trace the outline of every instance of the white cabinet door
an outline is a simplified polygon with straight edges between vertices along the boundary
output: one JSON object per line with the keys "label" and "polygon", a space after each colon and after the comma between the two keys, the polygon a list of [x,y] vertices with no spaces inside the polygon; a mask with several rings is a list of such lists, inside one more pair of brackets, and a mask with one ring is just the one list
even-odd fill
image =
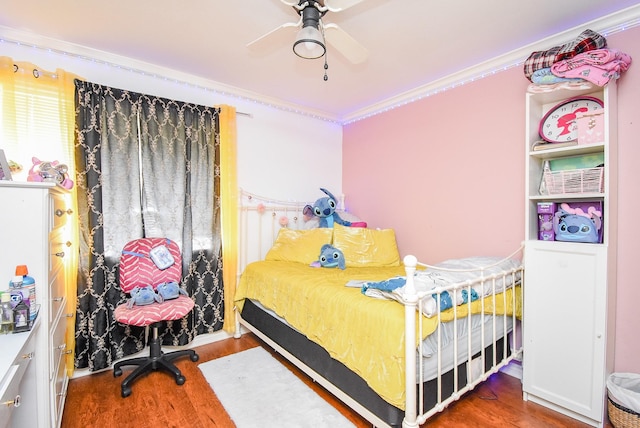
{"label": "white cabinet door", "polygon": [[529,241],[525,253],[525,270],[526,274],[524,339],[525,343],[523,388],[526,393],[599,422],[603,419],[604,396],[606,389],[604,376],[606,351],[607,277],[606,255],[607,247],[601,244],[567,243],[536,241]]}

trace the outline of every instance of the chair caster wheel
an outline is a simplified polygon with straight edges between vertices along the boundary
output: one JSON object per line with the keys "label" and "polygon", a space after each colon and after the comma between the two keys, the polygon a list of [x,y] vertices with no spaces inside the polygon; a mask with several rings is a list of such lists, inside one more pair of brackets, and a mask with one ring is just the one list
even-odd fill
{"label": "chair caster wheel", "polygon": [[186,380],[184,376],[180,376],[176,377],[176,384],[178,385],[182,385],[184,384]]}
{"label": "chair caster wheel", "polygon": [[192,362],[195,362],[199,360],[199,356],[198,355],[194,353],[195,354],[192,354],[190,358]]}
{"label": "chair caster wheel", "polygon": [[121,394],[122,398],[126,398],[126,397],[130,396],[132,391],[131,388],[127,387],[123,387],[121,391]]}
{"label": "chair caster wheel", "polygon": [[119,368],[116,369],[115,368],[113,373],[114,377],[117,377],[122,375],[122,370]]}

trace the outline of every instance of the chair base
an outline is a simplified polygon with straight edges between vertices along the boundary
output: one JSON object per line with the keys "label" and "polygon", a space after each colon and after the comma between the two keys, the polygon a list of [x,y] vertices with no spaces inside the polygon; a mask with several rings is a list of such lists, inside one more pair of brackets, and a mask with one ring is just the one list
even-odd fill
{"label": "chair base", "polygon": [[198,361],[199,357],[194,350],[181,350],[168,353],[161,352],[161,341],[158,335],[158,327],[160,323],[155,323],[150,326],[152,330],[152,337],[149,344],[150,354],[148,357],[141,357],[120,361],[114,364],[114,377],[122,375],[122,366],[137,366],[137,368],[125,378],[121,385],[121,396],[125,398],[132,394],[131,384],[139,377],[152,371],[163,370],[168,372],[174,376],[177,385],[183,385],[186,380],[180,371],[172,362],[174,359],[188,355],[193,362]]}

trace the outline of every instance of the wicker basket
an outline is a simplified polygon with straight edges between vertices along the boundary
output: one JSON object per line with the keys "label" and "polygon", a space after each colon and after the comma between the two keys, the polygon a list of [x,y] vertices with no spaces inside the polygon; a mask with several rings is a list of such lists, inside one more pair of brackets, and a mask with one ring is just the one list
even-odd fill
{"label": "wicker basket", "polygon": [[608,396],[608,415],[612,425],[616,428],[640,428],[640,415],[632,410],[626,408],[615,402],[610,398]]}
{"label": "wicker basket", "polygon": [[547,190],[548,194],[588,193],[602,193],[604,190],[604,167],[597,167],[595,168],[589,168],[569,170],[553,171],[545,171],[543,177],[545,186]]}

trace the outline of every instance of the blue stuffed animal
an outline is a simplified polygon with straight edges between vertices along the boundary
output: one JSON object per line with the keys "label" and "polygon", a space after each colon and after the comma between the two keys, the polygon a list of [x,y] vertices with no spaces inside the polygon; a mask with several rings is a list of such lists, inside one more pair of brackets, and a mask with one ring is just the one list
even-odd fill
{"label": "blue stuffed animal", "polygon": [[321,248],[321,252],[318,261],[321,267],[325,267],[330,268],[338,267],[344,270],[346,266],[345,257],[341,250],[329,244],[324,244]]}
{"label": "blue stuffed animal", "polygon": [[560,241],[591,243],[595,243],[599,242],[599,230],[601,227],[601,220],[600,213],[590,209],[587,215],[580,210],[574,210],[563,204],[562,208],[557,211],[554,217],[554,224],[555,240]]}
{"label": "blue stuffed animal", "polygon": [[151,304],[155,302],[162,303],[163,299],[160,295],[156,294],[156,293],[151,285],[148,285],[144,287],[134,287],[130,294],[131,296],[126,306],[130,309],[135,305],[147,305]]}
{"label": "blue stuffed animal", "polygon": [[305,206],[303,212],[306,216],[311,214],[319,217],[319,227],[324,228],[332,228],[335,222],[344,226],[352,226],[351,222],[342,219],[337,212],[336,214],[337,203],[336,198],[327,190],[323,188],[319,189],[328,196],[326,197],[320,198],[314,202],[313,207],[309,205]]}
{"label": "blue stuffed animal", "polygon": [[177,283],[173,281],[169,282],[163,283],[157,286],[156,289],[159,295],[165,300],[169,300],[178,298],[179,294],[188,295],[185,290],[179,287]]}

